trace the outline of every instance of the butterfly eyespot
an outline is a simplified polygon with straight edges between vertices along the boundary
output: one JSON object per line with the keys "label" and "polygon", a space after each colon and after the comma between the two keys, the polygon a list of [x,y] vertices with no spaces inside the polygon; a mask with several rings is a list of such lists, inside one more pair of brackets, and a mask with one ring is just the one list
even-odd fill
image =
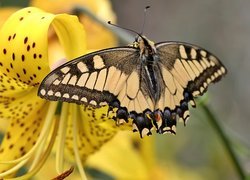
{"label": "butterfly eyespot", "polygon": [[190,116],[189,111],[189,103],[192,107],[196,106],[194,98],[203,94],[207,91],[209,85],[218,81],[227,73],[227,70],[218,58],[206,50],[197,46],[191,44],[180,42],[163,42],[155,44],[143,36],[138,34],[139,37],[132,46],[116,47],[93,52],[77,58],[53,70],[42,82],[38,91],[39,96],[48,100],[66,102],[79,104],[93,109],[108,106],[108,110],[103,114],[109,118],[114,120],[117,125],[127,123],[131,123],[133,131],[138,131],[141,137],[152,134],[154,128],[158,134],[175,133],[178,119],[183,120],[185,125]]}

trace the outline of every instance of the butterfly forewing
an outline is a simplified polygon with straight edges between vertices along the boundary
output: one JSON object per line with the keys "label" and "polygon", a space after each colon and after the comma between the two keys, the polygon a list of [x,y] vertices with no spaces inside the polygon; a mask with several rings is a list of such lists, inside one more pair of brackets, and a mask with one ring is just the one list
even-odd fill
{"label": "butterfly forewing", "polygon": [[226,74],[226,69],[216,56],[213,55],[209,52],[203,49],[193,45],[187,43],[177,42],[163,42],[161,43],[157,43],[156,46],[160,58],[160,62],[163,64],[163,68],[167,69],[172,76],[174,80],[179,82],[180,85],[194,96],[202,95],[206,91],[209,84],[220,80],[223,75]]}
{"label": "butterfly forewing", "polygon": [[[135,70],[138,63],[139,57],[138,50],[131,47],[113,48],[89,54],[75,59],[59,67],[50,73],[43,81],[39,89],[38,95],[49,100],[56,100],[81,104],[100,106],[107,104],[115,100],[117,96],[119,96],[120,91],[124,90],[124,86],[125,82]],[[125,88],[126,92],[130,88]]]}

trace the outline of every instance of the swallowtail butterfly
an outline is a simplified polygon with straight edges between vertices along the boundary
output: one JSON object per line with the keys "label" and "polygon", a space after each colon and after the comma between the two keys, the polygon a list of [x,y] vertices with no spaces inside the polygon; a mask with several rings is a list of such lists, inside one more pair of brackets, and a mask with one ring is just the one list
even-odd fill
{"label": "swallowtail butterfly", "polygon": [[139,131],[141,137],[147,135],[151,135],[151,130],[155,127],[157,133],[163,134],[167,132],[174,133],[177,119],[182,119],[185,123],[189,116],[188,103],[195,107],[194,97],[201,95],[206,91],[209,84],[219,81],[222,76],[226,74],[226,69],[216,56],[205,50],[197,46],[191,44],[180,42],[161,42],[156,44],[139,34],[132,46],[117,47],[106,49],[91,53],[77,58],[60,66],[54,70],[43,80],[38,91],[39,96],[48,100],[69,102],[91,106],[95,108],[103,106],[109,106],[109,110],[115,112],[115,119],[117,124],[132,121],[133,127],[133,131]]}

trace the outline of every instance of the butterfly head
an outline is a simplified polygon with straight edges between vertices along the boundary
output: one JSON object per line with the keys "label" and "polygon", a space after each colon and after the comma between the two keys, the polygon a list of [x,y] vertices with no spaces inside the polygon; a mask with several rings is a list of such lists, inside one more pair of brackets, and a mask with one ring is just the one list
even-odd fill
{"label": "butterfly head", "polygon": [[[150,59],[150,57],[156,55],[156,50],[154,42],[151,41],[144,36],[143,37],[142,33],[143,32],[139,33],[131,29],[125,28],[112,23],[110,22],[112,21],[108,21],[108,24],[131,32],[137,34],[135,40],[131,46],[130,44],[130,46],[140,49],[140,57],[141,57],[143,61],[144,58],[146,62],[147,59]],[[148,6],[147,6],[146,9],[150,7]]]}
{"label": "butterfly head", "polygon": [[133,42],[133,47],[138,48],[140,51],[140,57],[143,62],[148,63],[152,63],[157,61],[158,57],[156,49],[154,42],[151,41],[144,36],[143,36],[139,34],[138,35],[136,38],[134,44]]}

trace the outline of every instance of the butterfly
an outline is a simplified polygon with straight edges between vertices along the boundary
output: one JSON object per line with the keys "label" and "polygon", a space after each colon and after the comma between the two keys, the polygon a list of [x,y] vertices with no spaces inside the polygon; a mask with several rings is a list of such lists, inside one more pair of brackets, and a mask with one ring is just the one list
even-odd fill
{"label": "butterfly", "polygon": [[89,106],[96,108],[104,106],[109,106],[107,114],[112,111],[115,113],[113,119],[119,124],[132,121],[133,131],[139,131],[141,137],[152,134],[152,129],[156,128],[156,133],[163,134],[168,132],[175,133],[176,123],[177,119],[181,119],[185,123],[189,117],[189,104],[195,108],[194,97],[202,95],[207,89],[208,85],[218,81],[226,74],[227,70],[217,57],[209,52],[195,45],[182,42],[166,42],[154,43],[144,36],[138,34],[138,36],[133,44],[129,46],[118,47],[101,50],[84,55],[66,63],[57,68],[45,77],[40,86],[38,92],[39,96],[48,100],[66,102]]}

